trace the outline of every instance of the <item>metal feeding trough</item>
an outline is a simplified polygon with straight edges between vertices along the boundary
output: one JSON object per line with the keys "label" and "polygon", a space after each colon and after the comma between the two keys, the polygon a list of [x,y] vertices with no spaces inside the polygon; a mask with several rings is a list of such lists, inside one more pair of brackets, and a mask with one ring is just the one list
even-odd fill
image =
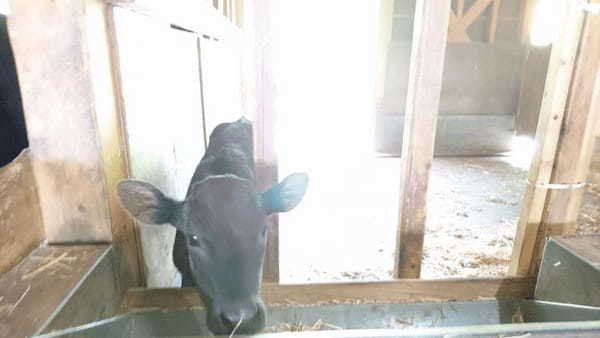
{"label": "metal feeding trough", "polygon": [[[599,248],[598,236],[586,243],[594,250],[580,250],[569,247],[569,238],[551,239],[547,244],[534,300],[519,299],[432,303],[364,304],[318,305],[310,306],[280,306],[270,307],[266,332],[255,337],[470,337],[600,337],[600,260],[589,253]],[[37,337],[179,337],[210,336],[205,324],[204,310],[166,312],[157,310],[146,312],[130,312],[100,321],[63,330],[43,334]]]}
{"label": "metal feeding trough", "polygon": [[[269,310],[269,318],[267,331],[307,328],[324,329],[328,331],[307,331],[295,333],[292,336],[353,337],[394,337],[415,336],[419,337],[458,336],[466,336],[471,335],[496,337],[500,335],[517,336],[527,333],[574,332],[586,332],[600,336],[600,308],[545,302],[522,300],[488,301],[445,303],[426,303],[379,305],[346,305],[274,308]],[[129,313],[101,321],[41,336],[39,337],[112,337],[118,338],[211,336],[204,325],[204,311],[166,312]],[[256,336],[261,337],[277,337],[283,333],[264,333]]]}

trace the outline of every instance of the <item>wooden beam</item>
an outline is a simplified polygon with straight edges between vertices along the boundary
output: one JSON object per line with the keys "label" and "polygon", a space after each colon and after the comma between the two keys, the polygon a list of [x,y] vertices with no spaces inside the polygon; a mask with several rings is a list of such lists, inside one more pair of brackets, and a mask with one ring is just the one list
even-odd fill
{"label": "wooden beam", "polygon": [[[272,0],[264,0],[259,3],[252,2],[251,7],[254,17],[255,32],[254,51],[254,65],[256,73],[256,107],[254,119],[254,150],[257,187],[262,192],[278,181],[278,163],[275,145],[275,126],[276,120],[274,76],[270,45],[271,19]],[[277,213],[267,217],[268,235],[263,275],[264,280],[270,282],[279,282],[279,225]]]}
{"label": "wooden beam", "polygon": [[217,9],[221,15],[225,16],[225,1],[227,0],[217,0]]}
{"label": "wooden beam", "polygon": [[377,72],[375,86],[375,94],[376,110],[379,112],[383,103],[385,92],[385,84],[387,69],[387,63],[390,44],[392,37],[393,18],[394,4],[394,0],[380,0],[380,6],[377,54],[377,58],[376,62]]}
{"label": "wooden beam", "polygon": [[463,0],[457,0],[457,6],[456,15],[459,19],[460,18],[464,15],[465,1]]}
{"label": "wooden beam", "polygon": [[114,104],[114,110],[101,112],[99,119],[108,121],[102,124],[101,131],[103,147],[103,155],[105,159],[107,182],[109,189],[109,205],[113,222],[113,241],[117,255],[122,257],[125,264],[118,264],[128,266],[129,273],[124,272],[122,268],[117,267],[117,271],[122,278],[131,278],[131,282],[125,285],[132,285],[141,286],[145,285],[145,279],[141,240],[139,230],[135,222],[120,204],[116,191],[116,185],[120,180],[130,178],[131,174],[129,150],[126,138],[125,109],[125,100],[122,86],[123,82],[121,70],[119,49],[113,8],[109,8],[106,12],[106,35],[108,42],[109,71],[104,70],[112,77],[112,100]]}
{"label": "wooden beam", "polygon": [[544,186],[549,183],[552,173],[568,95],[574,68],[576,55],[579,45],[583,20],[583,13],[575,2],[569,2],[561,27],[559,40],[555,42],[551,53],[545,85],[545,93],[542,102],[541,113],[536,134],[536,150],[532,160],[528,179],[530,183],[526,188],[521,212],[518,224],[509,271],[509,275],[528,275],[535,256],[535,248],[538,244],[538,234],[548,191]]}
{"label": "wooden beam", "polygon": [[174,24],[178,26],[197,33],[201,35],[207,35],[222,41],[232,40],[237,43],[241,38],[241,32],[239,28],[227,19],[226,13],[223,10],[223,0],[219,0],[219,8],[217,9],[212,6],[210,2],[191,0],[171,0],[167,2],[161,1],[143,1],[117,0],[102,0],[106,3],[136,12],[170,24]]}
{"label": "wooden beam", "polygon": [[[557,152],[550,183],[559,184],[578,184],[586,181],[594,148],[596,128],[600,115],[600,43],[600,15],[587,15],[584,26],[572,82],[570,87],[568,100],[563,123],[558,144]],[[582,201],[585,190],[585,185],[578,188],[555,190],[549,190],[534,251],[534,261],[528,274],[533,275],[537,274],[541,260],[545,240],[548,236],[569,235],[575,232]]]}
{"label": "wooden beam", "polygon": [[483,12],[494,0],[476,0],[476,1],[461,18],[461,19],[457,25],[454,29],[465,30],[469,27],[480,17]]}
{"label": "wooden beam", "polygon": [[3,206],[0,210],[0,228],[2,232],[0,239],[0,276],[16,265],[33,250],[39,246],[44,236],[44,232],[36,186],[29,150],[24,150],[17,158],[10,163],[0,168],[0,198]]}
{"label": "wooden beam", "polygon": [[447,38],[449,43],[454,43],[461,42],[459,43],[469,42],[470,40],[469,36],[467,35],[466,31],[456,30],[452,29],[453,26],[457,24],[462,16],[459,16],[452,11],[450,11],[449,26],[448,38]]}
{"label": "wooden beam", "polygon": [[448,34],[448,40],[452,42],[467,42],[471,40],[468,37],[467,30],[483,12],[494,0],[477,0],[468,10],[465,14],[459,17],[457,15],[457,20],[453,21],[452,27],[450,26]]}
{"label": "wooden beam", "polygon": [[[307,284],[285,285],[264,283],[261,292],[263,300],[268,307],[298,305],[321,305],[349,303],[353,304],[368,303],[438,302],[479,300],[483,298],[529,298],[533,295],[535,284],[535,278],[501,278],[497,279],[461,279],[439,280],[402,280],[382,282]],[[190,288],[178,289],[167,288],[163,289],[130,289],[124,298],[121,311],[176,311],[202,308],[203,306],[196,289]]]}
{"label": "wooden beam", "polygon": [[244,1],[242,0],[235,0],[235,23],[236,23],[238,27],[242,28],[244,25]]}
{"label": "wooden beam", "polygon": [[418,278],[420,274],[423,243],[427,211],[426,200],[430,169],[432,161],[444,66],[451,0],[436,1],[418,0],[416,8],[407,98],[404,136],[402,154],[402,172],[396,258],[395,263],[395,278]]}
{"label": "wooden beam", "polygon": [[236,22],[236,9],[235,0],[229,0],[229,20],[234,23]]}
{"label": "wooden beam", "polygon": [[493,0],[492,9],[490,14],[490,18],[488,32],[488,42],[492,43],[495,42],[496,36],[498,19],[499,11],[501,0]]}

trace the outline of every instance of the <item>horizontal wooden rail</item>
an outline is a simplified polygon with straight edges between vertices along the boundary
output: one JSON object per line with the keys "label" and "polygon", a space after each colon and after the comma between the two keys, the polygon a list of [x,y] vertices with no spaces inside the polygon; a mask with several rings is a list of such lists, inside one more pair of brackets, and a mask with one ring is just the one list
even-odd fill
{"label": "horizontal wooden rail", "polygon": [[[379,282],[332,283],[318,284],[297,284],[293,285],[263,284],[262,295],[266,304],[272,307],[290,305],[317,305],[351,303],[351,304],[368,303],[434,302],[451,301],[466,301],[490,298],[529,298],[533,295],[535,284],[535,278],[498,278],[494,279],[469,279],[425,280],[409,279]],[[160,289],[133,289],[129,290],[122,305],[122,311],[173,311],[202,308],[202,303],[195,289],[191,288],[164,288]]]}
{"label": "horizontal wooden rail", "polygon": [[207,35],[220,40],[230,40],[239,41],[241,38],[241,30],[208,2],[203,1],[183,0],[155,1],[127,0],[103,0],[108,4],[126,9],[179,26],[180,27],[197,33]]}

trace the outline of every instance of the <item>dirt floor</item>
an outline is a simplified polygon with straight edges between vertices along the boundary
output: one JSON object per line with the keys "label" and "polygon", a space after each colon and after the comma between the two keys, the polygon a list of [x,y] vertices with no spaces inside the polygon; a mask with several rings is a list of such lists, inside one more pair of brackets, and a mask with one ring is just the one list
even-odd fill
{"label": "dirt floor", "polygon": [[[364,158],[346,164],[343,171],[324,165],[314,165],[307,169],[311,175],[311,185],[305,199],[297,209],[280,217],[281,278],[283,283],[319,282],[357,280],[391,280],[394,257],[398,202],[400,158],[373,158],[368,161]],[[502,276],[507,270],[523,193],[526,182],[528,164],[509,157],[472,157],[468,158],[435,158],[432,170],[428,199],[428,210],[422,278],[475,277]],[[600,195],[594,184],[588,188],[580,219],[580,233],[600,232]]]}

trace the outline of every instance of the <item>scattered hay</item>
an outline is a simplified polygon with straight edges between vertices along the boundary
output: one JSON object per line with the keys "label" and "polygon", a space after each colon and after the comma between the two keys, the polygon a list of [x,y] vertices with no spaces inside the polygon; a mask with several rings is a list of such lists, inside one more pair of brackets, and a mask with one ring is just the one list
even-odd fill
{"label": "scattered hay", "polygon": [[76,258],[74,257],[68,257],[68,252],[64,252],[64,253],[57,257],[44,257],[45,263],[36,269],[25,274],[20,278],[23,280],[27,280],[48,269],[54,266],[54,265],[58,265],[62,267],[68,267],[70,270],[70,266],[64,264],[63,261],[70,263]]}

